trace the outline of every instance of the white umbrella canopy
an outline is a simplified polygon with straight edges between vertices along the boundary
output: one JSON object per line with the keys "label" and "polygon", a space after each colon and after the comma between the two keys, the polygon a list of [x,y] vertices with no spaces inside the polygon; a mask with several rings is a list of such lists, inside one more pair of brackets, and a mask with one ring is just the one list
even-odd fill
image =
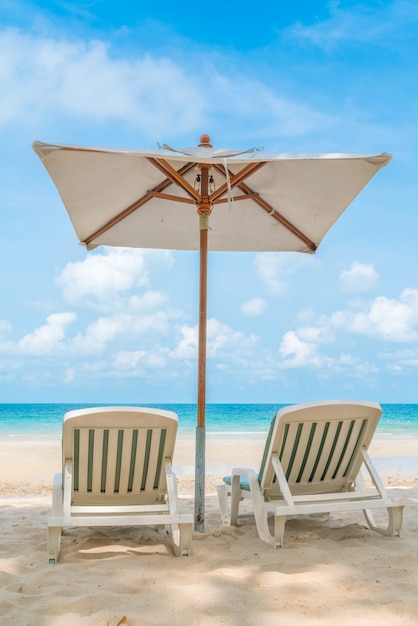
{"label": "white umbrella canopy", "polygon": [[291,251],[314,253],[326,233],[373,176],[390,161],[391,155],[384,153],[378,155],[265,153],[259,150],[243,152],[212,148],[208,135],[201,135],[199,147],[175,150],[165,146],[157,150],[134,151],[57,145],[35,142],[33,147],[57,187],[81,244],[90,249],[99,245],[180,250],[200,250],[199,334],[195,496],[195,529],[204,531],[204,515],[206,364],[206,296],[208,251]]}
{"label": "white umbrella canopy", "polygon": [[[200,164],[210,166],[209,176],[213,177],[214,194],[210,194],[211,216],[209,249],[215,251],[290,251],[313,252],[331,226],[376,172],[390,160],[390,155],[362,156],[339,154],[269,154],[258,151],[246,154],[206,147],[176,151],[168,149],[138,152],[52,145],[35,142],[34,148],[56,185],[81,243],[89,247],[101,245],[182,250],[199,250],[198,215],[196,209],[200,196],[196,183]],[[174,171],[179,172],[189,189],[173,182]],[[240,183],[237,175],[243,171],[247,174]],[[226,166],[229,173],[229,182],[225,174]]]}

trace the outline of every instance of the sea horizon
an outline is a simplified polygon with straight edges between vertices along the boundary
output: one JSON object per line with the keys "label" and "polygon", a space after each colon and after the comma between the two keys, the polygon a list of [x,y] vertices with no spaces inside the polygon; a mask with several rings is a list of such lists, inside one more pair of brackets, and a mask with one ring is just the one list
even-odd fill
{"label": "sea horizon", "polygon": [[[117,404],[105,403],[0,403],[0,437],[33,437],[49,435],[54,436],[61,434],[63,417],[67,411],[100,406],[139,406],[132,403],[121,403]],[[208,436],[263,436],[267,433],[271,420],[280,408],[291,405],[292,403],[281,404],[259,403],[211,403],[206,405],[206,431]],[[376,432],[376,436],[418,437],[418,404],[406,403],[381,403],[383,413]],[[189,436],[195,433],[197,406],[193,403],[144,403],[140,405],[149,408],[158,408],[175,412],[179,420],[179,436]]]}

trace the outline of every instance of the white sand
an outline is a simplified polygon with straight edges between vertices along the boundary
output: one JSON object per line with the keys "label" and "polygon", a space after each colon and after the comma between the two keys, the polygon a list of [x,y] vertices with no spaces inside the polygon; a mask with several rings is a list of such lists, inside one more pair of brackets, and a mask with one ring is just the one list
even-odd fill
{"label": "white sand", "polygon": [[[0,440],[0,624],[21,626],[128,625],[194,626],[313,625],[417,625],[418,619],[418,440],[375,440],[371,450],[386,485],[393,487],[409,499],[401,539],[380,536],[366,527],[361,513],[290,519],[286,525],[285,548],[277,552],[259,540],[248,503],[244,505],[239,528],[220,527],[214,486],[234,464],[258,468],[264,442],[262,438],[236,441],[209,436],[207,444],[206,533],[195,534],[190,558],[174,558],[169,539],[148,528],[75,529],[64,531],[60,561],[56,566],[47,565],[46,542],[46,525],[50,507],[52,474],[60,470],[61,457],[60,440],[54,437],[30,441],[14,438]],[[193,491],[194,441],[179,438],[175,458],[182,509],[193,512]]]}

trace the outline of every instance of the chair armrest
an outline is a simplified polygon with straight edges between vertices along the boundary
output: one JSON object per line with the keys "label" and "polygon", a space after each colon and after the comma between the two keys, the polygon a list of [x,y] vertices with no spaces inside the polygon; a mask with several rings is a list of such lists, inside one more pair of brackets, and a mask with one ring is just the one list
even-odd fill
{"label": "chair armrest", "polygon": [[238,489],[244,488],[245,490],[246,485],[241,485],[241,479],[244,478],[248,481],[248,485],[250,492],[259,491],[259,487],[258,476],[254,470],[250,468],[241,467],[239,468],[233,468],[232,473],[232,479],[231,483],[232,491],[233,492]]}

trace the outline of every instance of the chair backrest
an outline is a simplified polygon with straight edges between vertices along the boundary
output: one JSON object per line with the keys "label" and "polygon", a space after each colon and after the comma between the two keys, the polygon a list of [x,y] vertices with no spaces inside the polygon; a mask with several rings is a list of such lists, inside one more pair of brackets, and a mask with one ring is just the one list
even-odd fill
{"label": "chair backrest", "polygon": [[361,447],[368,448],[382,413],[381,405],[371,402],[333,401],[323,401],[296,405],[283,408],[276,414],[271,426],[259,474],[259,481],[265,497],[276,497],[280,495],[280,491],[271,460],[273,452],[278,454],[291,491],[295,495],[334,492],[350,490],[362,464]]}
{"label": "chair backrest", "polygon": [[63,430],[63,465],[68,459],[72,461],[73,474],[72,487],[72,505],[153,504],[164,500],[167,490],[164,468],[164,459],[172,460],[177,431],[178,419],[175,413],[158,409],[127,407],[102,407],[68,412],[64,417]]}

